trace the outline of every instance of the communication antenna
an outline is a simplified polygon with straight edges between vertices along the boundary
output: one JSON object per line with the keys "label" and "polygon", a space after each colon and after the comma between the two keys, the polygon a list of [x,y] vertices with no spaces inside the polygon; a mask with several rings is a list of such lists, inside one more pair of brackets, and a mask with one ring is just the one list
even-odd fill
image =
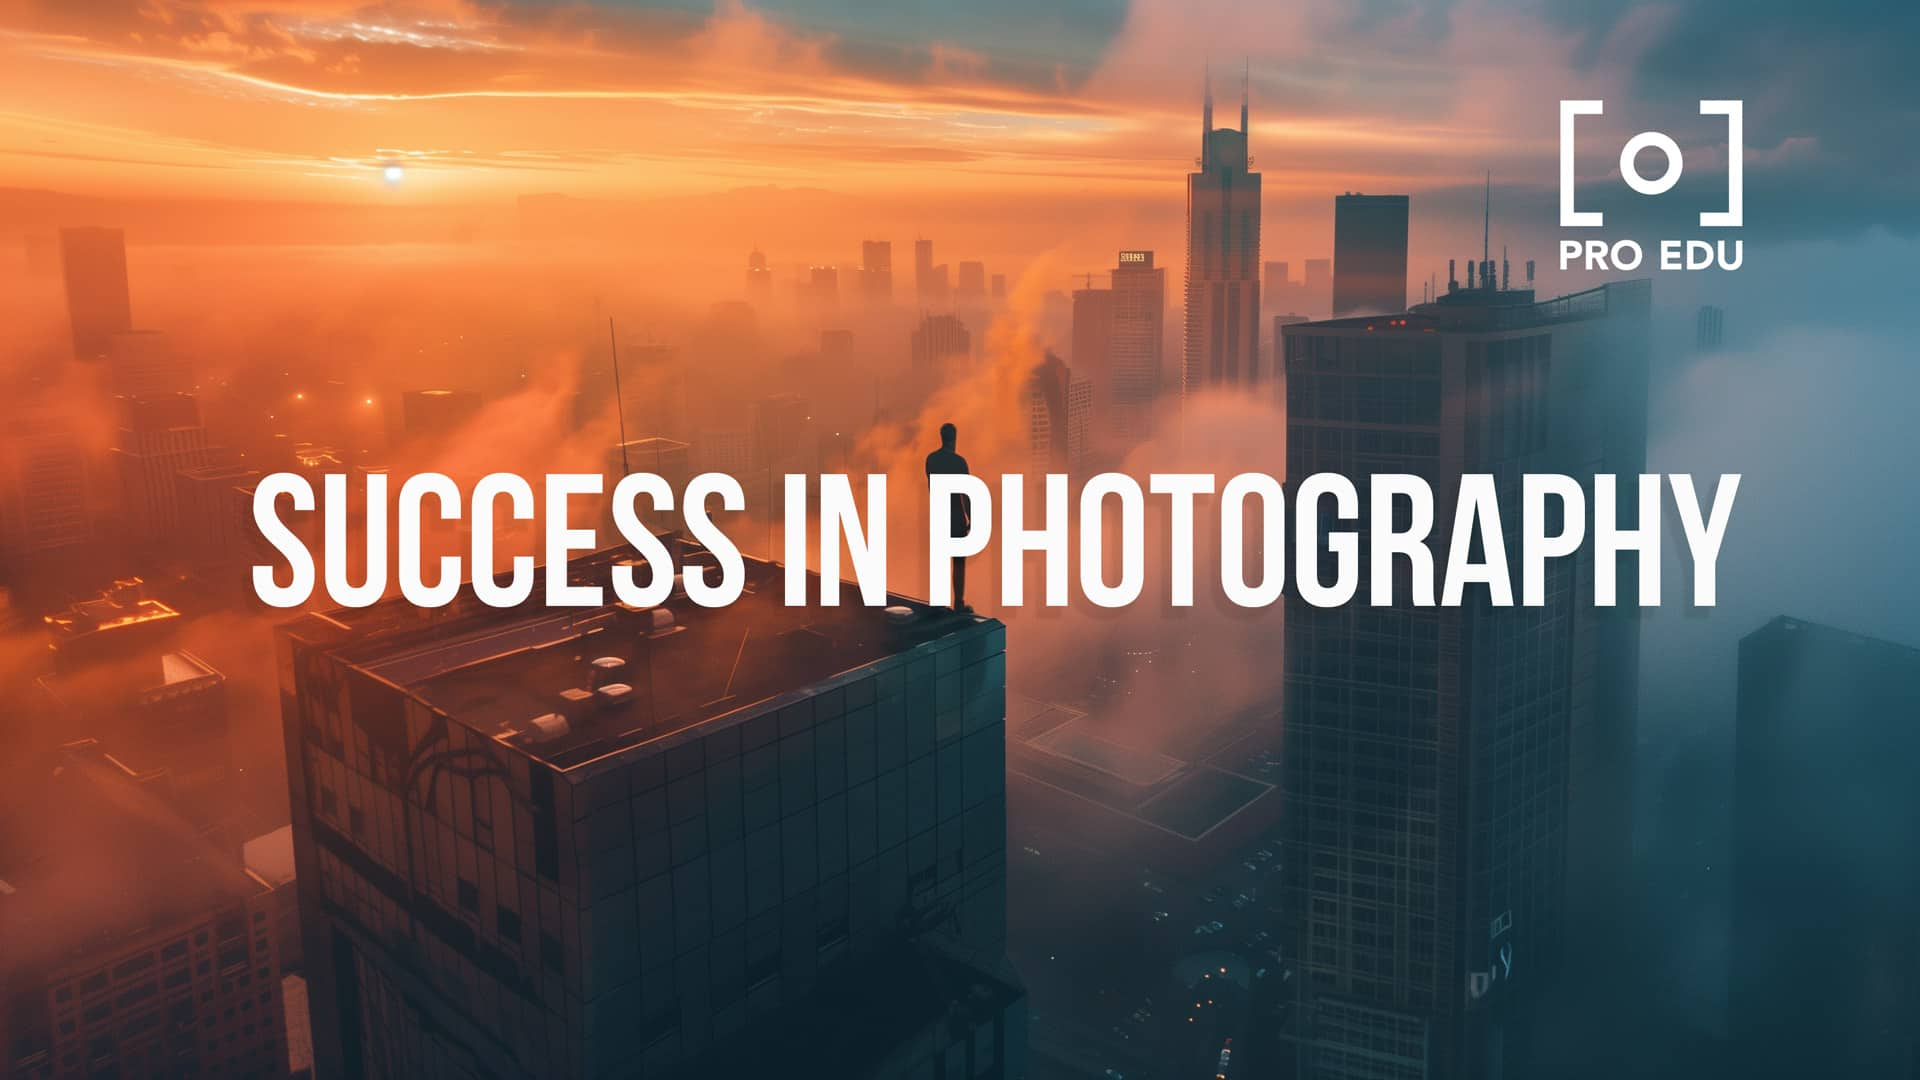
{"label": "communication antenna", "polygon": [[1490,225],[1490,169],[1486,175],[1485,199],[1483,213],[1483,263],[1490,260],[1490,247],[1489,243]]}
{"label": "communication antenna", "polygon": [[616,394],[616,413],[618,422],[622,467],[622,476],[630,475],[630,467],[628,459],[628,443],[624,426],[624,405],[621,388],[617,350],[617,337],[615,331],[613,318],[609,315],[609,340]]}

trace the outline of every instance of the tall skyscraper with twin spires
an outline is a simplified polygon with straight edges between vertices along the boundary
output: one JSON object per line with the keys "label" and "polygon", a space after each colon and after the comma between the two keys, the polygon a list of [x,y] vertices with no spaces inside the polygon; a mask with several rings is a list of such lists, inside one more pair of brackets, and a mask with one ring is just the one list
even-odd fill
{"label": "tall skyscraper with twin spires", "polygon": [[1259,277],[1261,174],[1249,170],[1247,93],[1244,78],[1240,129],[1214,129],[1211,87],[1207,87],[1203,117],[1203,139],[1198,171],[1189,174],[1184,368],[1183,391],[1188,394],[1216,385],[1251,387],[1259,382]]}

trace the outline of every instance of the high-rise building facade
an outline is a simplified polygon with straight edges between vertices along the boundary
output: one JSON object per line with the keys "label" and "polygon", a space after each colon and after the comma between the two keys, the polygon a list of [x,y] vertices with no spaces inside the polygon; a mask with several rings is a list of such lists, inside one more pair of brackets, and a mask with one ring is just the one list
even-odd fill
{"label": "high-rise building facade", "polygon": [[1911,823],[1920,815],[1910,764],[1920,752],[1920,649],[1780,616],[1740,641],[1734,756],[1733,849],[1728,977],[1729,1075],[1771,1080],[1820,1075],[1908,1077],[1920,1070],[1920,1046],[1913,1038],[1920,997],[1913,975],[1920,963],[1911,915],[1920,905],[1920,881],[1913,872]]}
{"label": "high-rise building facade", "polygon": [[915,241],[915,284],[916,298],[922,306],[943,305],[949,300],[950,289],[947,266],[943,264],[936,265],[933,260],[933,242],[929,239],[922,238]]}
{"label": "high-rise building facade", "polygon": [[138,396],[191,393],[195,388],[190,361],[173,346],[165,334],[155,331],[130,330],[113,334],[108,338],[107,359],[110,390],[117,395]]}
{"label": "high-rise building facade", "polygon": [[[298,884],[311,992],[317,1077],[457,1076],[530,1077],[783,1075],[1019,1077],[1024,1074],[1024,995],[1005,968],[1004,628],[894,597],[892,607],[787,608],[780,600],[780,567],[748,559],[746,593],[729,608],[701,609],[677,590],[660,608],[490,609],[467,596],[430,618],[397,602],[297,619],[279,633]],[[573,561],[575,583],[603,585],[624,548]],[[711,558],[675,541],[677,560]]]}
{"label": "high-rise building facade", "polygon": [[94,501],[89,477],[86,445],[78,422],[51,409],[35,409],[15,421],[10,430],[0,432],[0,553],[11,564],[81,547],[93,540]]}
{"label": "high-rise building facade", "polygon": [[122,508],[131,537],[148,544],[176,539],[182,531],[180,472],[213,464],[215,452],[200,421],[197,403],[192,395],[177,393],[158,396],[119,399],[122,415],[113,456],[120,480]]}
{"label": "high-rise building facade", "polygon": [[920,382],[936,384],[945,380],[955,368],[965,364],[971,356],[971,334],[959,318],[952,315],[929,315],[923,318],[910,337],[910,353],[913,376]]}
{"label": "high-rise building facade", "polygon": [[1304,268],[1305,310],[1301,313],[1316,317],[1325,315],[1331,311],[1332,275],[1332,260],[1323,258],[1305,259]]}
{"label": "high-rise building facade", "polygon": [[773,272],[764,253],[756,249],[749,254],[746,274],[746,285],[747,295],[750,301],[763,304],[771,301],[773,293]]}
{"label": "high-rise building facade", "polygon": [[1259,266],[1261,207],[1261,174],[1250,171],[1247,100],[1243,89],[1240,130],[1212,128],[1213,102],[1209,86],[1203,112],[1203,139],[1198,171],[1189,174],[1187,188],[1187,256],[1185,298],[1184,393],[1220,386],[1252,387],[1259,382]]}
{"label": "high-rise building facade", "polygon": [[1099,375],[1104,383],[1111,359],[1111,347],[1114,324],[1114,295],[1112,289],[1095,287],[1089,274],[1086,286],[1072,291],[1071,348],[1068,359],[1075,370],[1085,375]]}
{"label": "high-rise building facade", "polygon": [[1404,195],[1368,195],[1348,193],[1335,198],[1335,241],[1332,288],[1332,314],[1335,319],[1357,315],[1396,314],[1406,309],[1409,197]]}
{"label": "high-rise building facade", "polygon": [[1024,403],[1027,420],[1030,465],[1037,472],[1075,472],[1084,464],[1091,427],[1094,392],[1091,380],[1075,374],[1069,366],[1049,351],[1030,375],[1024,396]]}
{"label": "high-rise building facade", "polygon": [[1696,312],[1696,332],[1695,347],[1697,351],[1715,351],[1722,347],[1724,326],[1724,310],[1714,305],[1701,305]]}
{"label": "high-rise building facade", "polygon": [[132,329],[124,231],[115,228],[77,227],[61,229],[60,237],[65,284],[74,353],[79,359],[94,360],[107,355],[113,335]]}
{"label": "high-rise building facade", "polygon": [[825,316],[838,311],[839,297],[838,272],[835,266],[811,266],[805,288],[805,305],[818,315]]}
{"label": "high-rise building facade", "polygon": [[891,250],[891,242],[884,240],[868,240],[862,242],[861,287],[864,297],[870,302],[885,304],[891,301],[893,290]]}
{"label": "high-rise building facade", "polygon": [[956,295],[961,302],[977,304],[987,298],[987,277],[983,263],[978,261],[961,261],[957,268]]}
{"label": "high-rise building facade", "polygon": [[[1637,690],[1638,624],[1632,609],[1593,607],[1591,548],[1549,563],[1545,605],[1497,608],[1471,586],[1461,607],[1413,605],[1405,560],[1396,567],[1396,606],[1286,604],[1283,781],[1289,909],[1294,912],[1295,1006],[1290,1021],[1303,1075],[1321,1080],[1457,1080],[1498,1076],[1524,1058],[1528,1004],[1552,986],[1572,943],[1603,947],[1623,905],[1631,848],[1631,770]],[[1402,315],[1284,326],[1289,486],[1322,471],[1352,476],[1360,488],[1359,544],[1359,580],[1368,581],[1367,476],[1388,472],[1419,475],[1435,489],[1435,520],[1450,522],[1462,474],[1493,474],[1506,520],[1517,520],[1524,472],[1637,475],[1645,469],[1650,285],[1635,280],[1535,304],[1531,291],[1455,293]],[[1636,528],[1635,497],[1625,483],[1618,521]],[[1434,543],[1436,565],[1446,565],[1445,540]],[[1630,558],[1621,576],[1638,581]]]}
{"label": "high-rise building facade", "polygon": [[1109,334],[1104,393],[1111,433],[1128,446],[1151,433],[1154,407],[1162,391],[1165,342],[1165,270],[1154,265],[1154,252],[1143,250],[1120,251],[1111,279],[1111,327]]}

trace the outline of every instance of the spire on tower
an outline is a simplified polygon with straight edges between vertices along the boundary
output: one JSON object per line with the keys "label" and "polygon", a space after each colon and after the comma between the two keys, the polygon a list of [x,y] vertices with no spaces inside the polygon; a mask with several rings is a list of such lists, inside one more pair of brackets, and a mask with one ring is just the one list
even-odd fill
{"label": "spire on tower", "polygon": [[1213,101],[1211,87],[1211,81],[1210,64],[1205,69],[1204,79],[1205,83],[1203,113],[1203,145],[1206,135],[1213,130]]}
{"label": "spire on tower", "polygon": [[1243,56],[1243,67],[1242,98],[1240,116],[1240,130],[1243,135],[1247,134],[1249,130],[1248,118],[1249,108],[1249,78],[1248,73],[1249,63]]}
{"label": "spire on tower", "polygon": [[1483,252],[1482,263],[1490,261],[1489,239],[1490,227],[1490,169],[1486,175],[1485,199],[1483,213]]}

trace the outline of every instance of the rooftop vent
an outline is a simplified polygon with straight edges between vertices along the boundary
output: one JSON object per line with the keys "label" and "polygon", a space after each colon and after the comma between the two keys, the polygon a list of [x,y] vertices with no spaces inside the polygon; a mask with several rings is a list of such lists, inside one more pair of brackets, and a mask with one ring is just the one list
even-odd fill
{"label": "rooftop vent", "polygon": [[625,675],[626,662],[623,658],[612,656],[602,656],[591,661],[589,687],[596,689],[618,681]]}
{"label": "rooftop vent", "polygon": [[525,732],[527,741],[534,743],[543,743],[563,737],[570,731],[570,724],[565,717],[557,713],[546,713],[532,718]]}
{"label": "rooftop vent", "polygon": [[599,687],[595,692],[601,709],[610,711],[625,707],[633,703],[634,697],[634,688],[627,683],[613,682]]}
{"label": "rooftop vent", "polygon": [[892,605],[884,608],[883,612],[890,626],[900,627],[906,625],[913,621],[916,615],[915,611],[910,607],[903,605]]}

